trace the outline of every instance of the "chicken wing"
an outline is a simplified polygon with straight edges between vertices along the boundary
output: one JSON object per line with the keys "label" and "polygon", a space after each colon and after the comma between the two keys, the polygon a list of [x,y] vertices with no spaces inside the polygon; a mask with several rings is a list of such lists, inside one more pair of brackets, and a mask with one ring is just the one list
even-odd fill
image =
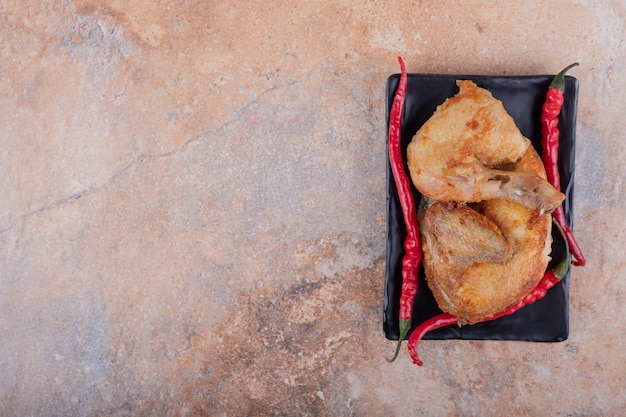
{"label": "chicken wing", "polygon": [[438,200],[473,202],[496,199],[503,199],[516,202],[541,213],[550,212],[560,205],[565,196],[553,187],[544,179],[532,172],[510,172],[500,168],[520,160],[530,146],[530,141],[521,134],[514,121],[506,111],[501,102],[493,97],[490,92],[467,80],[457,82],[460,92],[439,106],[434,114],[416,133],[407,150],[407,162],[413,183],[422,194]]}

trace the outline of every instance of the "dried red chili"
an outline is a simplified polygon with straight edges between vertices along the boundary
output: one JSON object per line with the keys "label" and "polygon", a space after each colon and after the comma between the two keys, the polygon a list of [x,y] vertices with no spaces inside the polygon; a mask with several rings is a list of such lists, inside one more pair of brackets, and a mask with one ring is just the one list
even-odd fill
{"label": "dried red chili", "polygon": [[401,344],[411,328],[414,299],[417,293],[418,285],[418,272],[422,256],[421,244],[417,219],[417,211],[411,188],[411,182],[405,172],[401,145],[401,123],[408,82],[405,65],[401,57],[398,57],[401,70],[400,78],[390,113],[389,123],[388,144],[389,161],[396,186],[406,227],[407,234],[404,244],[405,254],[402,261],[402,282],[399,309],[399,335],[397,347],[393,358],[387,358],[387,362],[394,362],[399,352]]}
{"label": "dried red chili", "polygon": [[[558,118],[564,101],[565,81],[565,73],[573,67],[578,65],[578,63],[573,63],[561,71],[554,79],[548,89],[540,118],[542,127],[541,131],[542,135],[541,146],[542,144],[542,158],[547,174],[548,181],[556,188],[560,190],[560,178],[558,166],[559,140],[560,133],[558,127]],[[562,228],[571,249],[571,253],[575,259],[572,263],[578,266],[584,266],[586,262],[581,250],[576,241],[571,231],[566,222],[562,204],[553,213],[554,218]]]}

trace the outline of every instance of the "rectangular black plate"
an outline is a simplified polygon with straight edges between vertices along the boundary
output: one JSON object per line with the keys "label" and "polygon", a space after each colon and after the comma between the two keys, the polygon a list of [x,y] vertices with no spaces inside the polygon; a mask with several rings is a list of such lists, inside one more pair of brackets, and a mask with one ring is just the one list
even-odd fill
{"label": "rectangular black plate", "polygon": [[[407,93],[402,124],[402,148],[406,161],[406,148],[417,131],[441,103],[458,92],[455,80],[468,79],[491,92],[495,98],[501,100],[523,135],[530,139],[541,155],[540,113],[548,87],[554,76],[519,76],[429,75],[409,74]],[[428,333],[424,339],[511,340],[522,340],[538,342],[557,342],[567,339],[569,331],[568,310],[569,272],[563,280],[549,291],[543,299],[512,314],[493,321],[460,327],[450,326]],[[387,157],[387,244],[384,299],[383,330],[386,338],[396,341],[399,337],[398,322],[398,309],[401,287],[401,263],[404,253],[405,225],[395,185]],[[564,210],[567,221],[571,228],[573,216],[575,144],[578,81],[569,75],[566,79],[565,101],[559,119],[560,138],[559,163],[562,190],[566,195]],[[441,312],[427,286],[422,268],[419,273],[419,289],[414,304],[413,327]],[[399,73],[388,77],[386,92],[387,121],[399,80]],[[564,245],[561,237],[555,230],[551,266],[564,256]],[[414,197],[418,203],[422,195],[413,187]]]}

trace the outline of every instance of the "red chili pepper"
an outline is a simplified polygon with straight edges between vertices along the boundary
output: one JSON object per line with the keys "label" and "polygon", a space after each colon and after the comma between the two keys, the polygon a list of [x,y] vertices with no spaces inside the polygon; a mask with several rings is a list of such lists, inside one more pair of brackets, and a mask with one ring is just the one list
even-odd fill
{"label": "red chili pepper", "polygon": [[493,315],[484,319],[483,322],[494,320],[504,316],[512,314],[525,306],[533,303],[541,299],[546,295],[547,291],[556,285],[563,277],[558,275],[554,270],[547,270],[542,279],[531,293],[530,293],[519,302],[513,306],[502,312]]}
{"label": "red chili pepper", "polygon": [[399,334],[398,345],[394,355],[391,359],[387,358],[387,362],[393,362],[398,355],[401,344],[411,328],[414,299],[417,293],[418,285],[418,272],[422,256],[421,244],[417,219],[417,211],[411,188],[411,182],[404,169],[401,145],[401,121],[407,89],[407,75],[405,65],[401,57],[398,58],[401,70],[399,83],[390,112],[388,140],[388,148],[389,160],[404,218],[407,234],[404,244],[405,252],[402,262],[402,284],[399,311]]}
{"label": "red chili pepper", "polygon": [[409,353],[412,359],[413,363],[419,366],[423,366],[423,362],[419,359],[417,351],[418,344],[426,333],[439,328],[458,323],[458,318],[449,313],[442,313],[425,321],[414,330],[409,339],[408,344]]}
{"label": "red chili pepper", "polygon": [[[574,63],[562,70],[553,80],[548,89],[540,120],[542,125],[542,158],[547,174],[548,181],[556,188],[560,190],[560,177],[558,167],[559,137],[558,118],[564,101],[565,79],[565,73],[571,68],[578,65],[578,63]],[[561,227],[570,246],[572,255],[576,259],[571,263],[578,266],[584,266],[586,262],[581,250],[576,241],[571,231],[566,222],[562,204],[553,212],[553,216]]]}
{"label": "red chili pepper", "polygon": [[[494,320],[507,315],[513,314],[524,306],[532,304],[545,296],[548,290],[555,286],[566,274],[569,269],[569,248],[566,240],[566,256],[553,270],[547,270],[540,282],[532,291],[516,304],[501,312],[485,318],[483,322]],[[458,319],[454,316],[448,313],[442,313],[427,320],[421,324],[414,330],[409,339],[408,346],[409,352],[414,364],[422,366],[423,362],[418,358],[417,348],[420,341],[427,332],[450,325],[458,323]],[[563,230],[557,225],[562,234]]]}

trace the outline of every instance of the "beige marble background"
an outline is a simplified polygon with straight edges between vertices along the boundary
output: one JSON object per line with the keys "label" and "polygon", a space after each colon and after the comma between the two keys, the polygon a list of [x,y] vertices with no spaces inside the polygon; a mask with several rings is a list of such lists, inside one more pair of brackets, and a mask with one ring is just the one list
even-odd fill
{"label": "beige marble background", "polygon": [[[463,416],[619,416],[626,406],[624,343],[626,275],[624,185],[626,94],[625,2],[621,1],[308,1],[27,1],[0,1],[0,366],[0,414],[8,416],[253,416],[371,416],[394,415]],[[582,64],[570,73],[580,80],[576,186],[575,231],[589,264],[572,272],[570,338],[562,343],[427,341],[420,349],[425,367],[413,367],[405,350],[394,365],[383,360],[396,346],[382,336],[383,271],[385,250],[385,80],[397,67],[396,56],[403,55],[411,73],[553,74],[574,60]]]}

